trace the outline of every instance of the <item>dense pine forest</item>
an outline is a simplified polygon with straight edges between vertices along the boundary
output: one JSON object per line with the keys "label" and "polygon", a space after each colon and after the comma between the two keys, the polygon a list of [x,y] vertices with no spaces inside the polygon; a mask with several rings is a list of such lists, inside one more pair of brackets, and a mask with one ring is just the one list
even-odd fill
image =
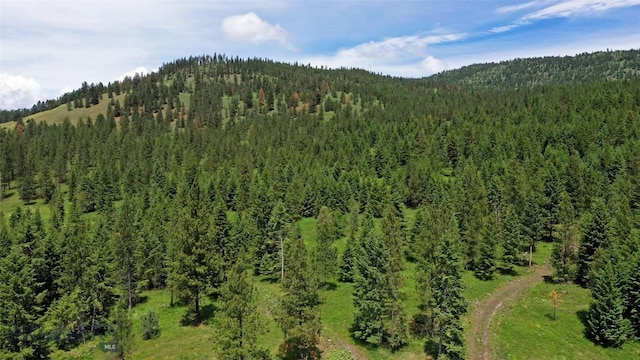
{"label": "dense pine forest", "polygon": [[[355,69],[335,70],[218,55],[184,58],[163,65],[157,72],[108,84],[88,85],[29,111],[3,112],[3,120],[16,120],[0,130],[0,346],[0,358],[25,359],[114,356],[120,358],[306,359],[407,358],[427,355],[440,359],[468,359],[464,322],[473,301],[465,284],[493,283],[523,273],[539,249],[550,249],[551,284],[573,284],[589,290],[589,309],[579,314],[585,330],[577,335],[605,349],[622,347],[630,355],[640,351],[640,50],[588,54],[567,58],[525,59],[446,72],[431,78],[413,80],[381,76]],[[160,354],[173,335],[162,317],[178,311],[178,332],[206,334],[204,353]],[[70,113],[101,105],[107,109],[94,117],[37,122],[29,117],[42,109]],[[116,345],[113,353],[94,349],[105,342]],[[150,354],[140,349],[155,342]],[[73,351],[91,348],[90,355]]]}

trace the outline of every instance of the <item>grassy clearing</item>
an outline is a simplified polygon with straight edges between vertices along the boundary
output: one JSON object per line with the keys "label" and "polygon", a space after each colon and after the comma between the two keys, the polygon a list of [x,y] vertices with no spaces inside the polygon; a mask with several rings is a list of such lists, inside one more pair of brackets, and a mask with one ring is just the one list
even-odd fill
{"label": "grassy clearing", "polygon": [[[640,343],[627,343],[620,349],[603,348],[586,339],[583,319],[591,301],[590,290],[571,284],[557,284],[543,283],[536,286],[519,301],[508,305],[505,312],[499,315],[497,319],[499,324],[496,335],[496,358],[505,359],[640,359]],[[553,320],[552,310],[549,294],[553,289],[561,295],[561,302],[557,310],[557,319]]]}
{"label": "grassy clearing", "polygon": [[20,207],[34,211],[38,209],[44,221],[48,221],[51,217],[50,208],[43,200],[39,198],[32,203],[27,205],[20,198],[17,186],[17,182],[13,181],[8,189],[4,189],[4,198],[0,200],[0,213],[3,213],[7,219],[18,207]]}
{"label": "grassy clearing", "polygon": [[[66,103],[53,109],[34,114],[23,118],[25,122],[29,119],[33,119],[37,123],[43,121],[50,125],[57,124],[62,124],[67,117],[72,124],[76,124],[81,119],[85,120],[90,116],[94,121],[99,113],[106,114],[108,105],[110,100],[107,96],[103,94],[99,103],[88,108],[83,107],[79,108],[73,108],[68,112]],[[13,129],[17,122],[8,122],[6,123],[0,124],[0,127],[8,129]],[[124,99],[124,94],[118,95],[119,96],[114,95],[114,99],[119,100],[122,105]]]}

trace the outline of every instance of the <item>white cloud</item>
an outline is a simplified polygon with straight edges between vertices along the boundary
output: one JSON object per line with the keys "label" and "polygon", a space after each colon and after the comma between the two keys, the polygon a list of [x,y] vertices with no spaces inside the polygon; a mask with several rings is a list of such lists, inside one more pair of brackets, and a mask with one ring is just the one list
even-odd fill
{"label": "white cloud", "polygon": [[248,41],[255,44],[271,41],[277,41],[286,48],[292,49],[292,46],[289,44],[287,32],[278,24],[273,25],[262,19],[252,11],[246,14],[229,16],[222,21],[221,28],[224,33],[232,40],[237,41]]}
{"label": "white cloud", "polygon": [[524,22],[528,21],[564,17],[568,17],[576,15],[587,15],[595,13],[602,12],[612,9],[640,5],[640,0],[570,0],[568,1],[563,1],[554,5],[546,7],[540,10],[531,13],[525,16],[520,20]]}
{"label": "white cloud", "polygon": [[12,75],[5,73],[0,73],[0,109],[30,108],[32,106],[38,101],[44,99],[44,93],[39,83],[34,79],[21,76]]}
{"label": "white cloud", "polygon": [[522,26],[525,26],[537,21],[556,18],[563,18],[575,16],[588,16],[604,12],[611,9],[622,8],[640,5],[640,0],[575,0],[555,1],[553,5],[548,6],[552,1],[532,1],[518,5],[508,6],[498,8],[495,12],[502,13],[508,13],[536,7],[543,7],[540,9],[529,13],[521,17],[511,24],[492,28],[488,31],[495,34],[506,32]]}
{"label": "white cloud", "polygon": [[510,24],[510,25],[495,27],[490,29],[489,32],[494,34],[506,32],[518,27],[520,25],[516,24]]}
{"label": "white cloud", "polygon": [[360,68],[375,72],[396,76],[411,77],[424,77],[441,71],[446,68],[444,62],[427,54],[427,47],[436,44],[455,41],[465,38],[466,34],[448,34],[442,35],[419,36],[415,35],[389,38],[379,41],[371,41],[341,50],[330,56],[316,56],[301,61],[316,66],[326,66],[330,68]]}
{"label": "white cloud", "polygon": [[425,74],[425,75],[429,75],[437,73],[443,71],[446,67],[443,61],[437,59],[432,56],[429,56],[423,60],[419,65],[420,69],[424,70]]}
{"label": "white cloud", "polygon": [[504,14],[521,11],[527,9],[534,7],[537,7],[549,2],[548,0],[546,1],[545,1],[536,0],[532,1],[516,5],[514,5],[504,6],[497,9],[496,12],[500,14]]}
{"label": "white cloud", "polygon": [[151,71],[145,67],[137,67],[137,68],[122,75],[116,78],[115,80],[121,81],[125,79],[126,77],[130,77],[133,78],[137,74],[141,76],[149,74]]}
{"label": "white cloud", "polygon": [[341,59],[348,63],[357,66],[357,63],[372,63],[401,61],[410,58],[423,56],[428,45],[459,40],[465,36],[461,34],[448,34],[450,35],[428,36],[423,37],[415,36],[408,36],[388,38],[382,41],[377,42],[373,41],[361,44],[351,48],[341,50],[336,54],[336,58]]}

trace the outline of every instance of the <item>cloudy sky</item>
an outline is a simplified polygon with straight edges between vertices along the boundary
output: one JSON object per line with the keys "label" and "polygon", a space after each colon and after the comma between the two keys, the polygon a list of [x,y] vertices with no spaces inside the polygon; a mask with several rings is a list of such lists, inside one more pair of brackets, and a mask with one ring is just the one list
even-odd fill
{"label": "cloudy sky", "polygon": [[600,50],[640,48],[640,0],[536,0],[532,1],[446,0],[387,0],[210,1],[202,0],[0,0],[0,108],[30,107],[35,101],[57,97],[67,91],[78,88],[83,81],[108,83],[126,74],[156,69],[164,63],[185,56],[219,53],[243,57],[258,57],[330,67],[359,67],[379,73],[410,77],[420,77],[474,63],[506,60],[519,57],[569,55]]}

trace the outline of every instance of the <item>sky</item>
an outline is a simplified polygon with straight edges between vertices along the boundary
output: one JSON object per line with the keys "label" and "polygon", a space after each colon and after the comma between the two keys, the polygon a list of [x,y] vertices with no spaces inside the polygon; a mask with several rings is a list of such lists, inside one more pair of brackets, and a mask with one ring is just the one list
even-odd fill
{"label": "sky", "polygon": [[418,78],[476,63],[495,62],[526,57],[575,55],[580,53],[607,50],[640,49],[640,0],[535,0],[531,1],[455,0],[299,0],[295,1],[135,0],[0,0],[0,109],[30,107],[39,100],[51,99],[80,87],[82,82],[107,84],[128,75],[156,70],[164,63],[187,56],[219,53],[246,58],[265,58],[292,63],[310,64],[314,66],[360,68],[387,75]]}

